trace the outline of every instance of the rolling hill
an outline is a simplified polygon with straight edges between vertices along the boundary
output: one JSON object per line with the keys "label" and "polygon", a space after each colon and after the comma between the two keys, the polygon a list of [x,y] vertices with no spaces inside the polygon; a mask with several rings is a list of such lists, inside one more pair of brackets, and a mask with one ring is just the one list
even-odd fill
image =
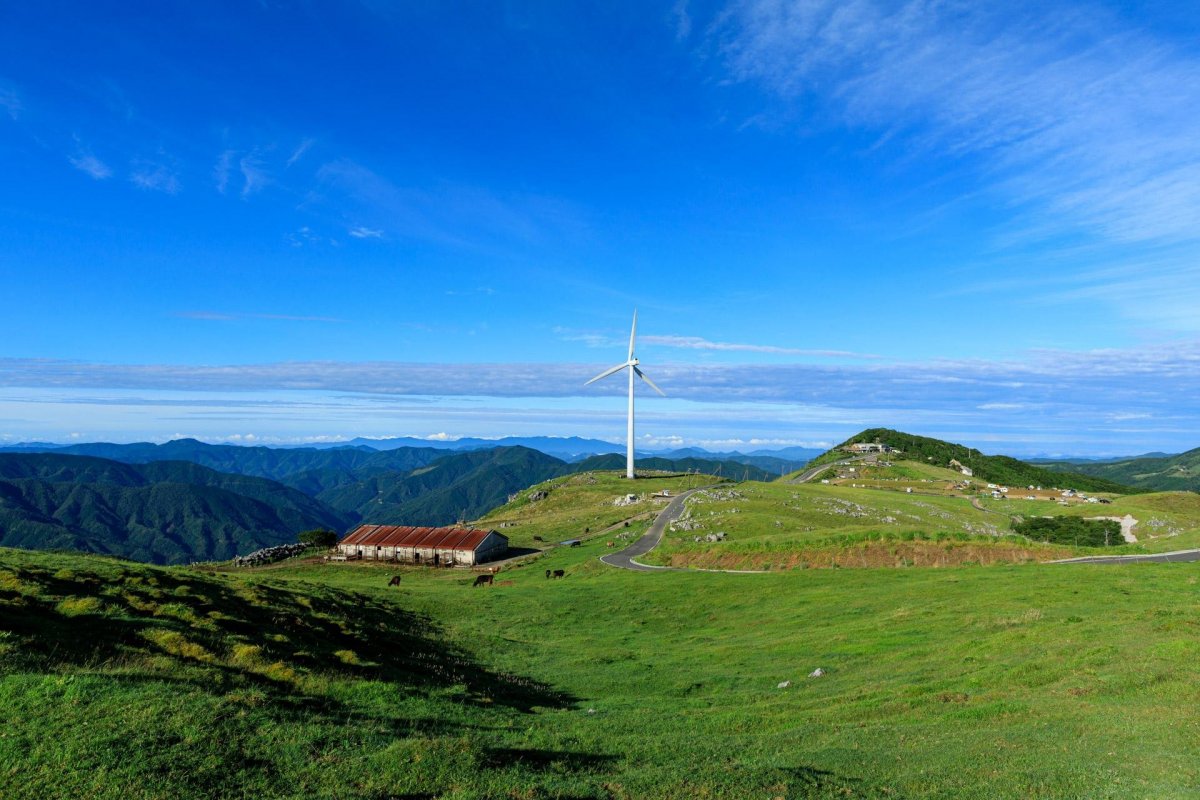
{"label": "rolling hill", "polygon": [[952,459],[972,469],[974,479],[1014,486],[1032,485],[1061,486],[1092,492],[1128,493],[1135,490],[1129,486],[1110,479],[1082,473],[1075,464],[1071,470],[1055,471],[1043,466],[1036,466],[1008,456],[982,454],[976,449],[928,437],[924,437],[883,428],[875,428],[862,431],[814,460],[811,464],[830,463],[849,457],[844,448],[857,443],[879,443],[901,451],[896,454],[889,454],[885,457],[892,460],[915,460],[946,467]]}

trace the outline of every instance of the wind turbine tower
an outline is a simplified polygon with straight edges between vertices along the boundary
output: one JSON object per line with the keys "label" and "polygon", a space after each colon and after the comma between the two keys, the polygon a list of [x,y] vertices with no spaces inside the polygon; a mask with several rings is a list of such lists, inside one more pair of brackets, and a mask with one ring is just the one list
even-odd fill
{"label": "wind turbine tower", "polygon": [[637,320],[637,310],[634,311],[627,361],[617,365],[603,372],[584,384],[588,385],[618,372],[623,369],[629,368],[628,381],[627,457],[627,465],[626,476],[629,480],[635,478],[634,461],[634,443],[635,439],[634,424],[634,376],[639,377],[661,395],[665,397],[665,393],[639,369],[639,361],[634,354]]}

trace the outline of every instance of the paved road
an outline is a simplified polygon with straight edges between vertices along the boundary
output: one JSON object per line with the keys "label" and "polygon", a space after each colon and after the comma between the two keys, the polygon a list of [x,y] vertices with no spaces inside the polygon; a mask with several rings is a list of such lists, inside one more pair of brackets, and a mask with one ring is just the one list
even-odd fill
{"label": "paved road", "polygon": [[636,563],[632,560],[647,553],[658,545],[667,524],[679,517],[684,508],[684,502],[688,496],[708,486],[686,491],[674,498],[658,515],[647,532],[631,545],[620,551],[602,556],[599,560],[611,566],[638,571],[659,571],[673,569],[668,567],[653,567]]}
{"label": "paved road", "polygon": [[1200,561],[1200,548],[1156,554],[1116,556],[1097,556],[1058,560],[1046,563],[1061,564],[1110,564],[1133,563],[1171,563]]}

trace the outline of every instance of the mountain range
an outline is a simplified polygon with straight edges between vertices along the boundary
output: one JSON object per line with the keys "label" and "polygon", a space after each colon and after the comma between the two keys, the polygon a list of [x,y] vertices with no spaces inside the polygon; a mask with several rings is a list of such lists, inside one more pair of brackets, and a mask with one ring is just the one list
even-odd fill
{"label": "mountain range", "polygon": [[1175,490],[1200,491],[1200,447],[1177,455],[1152,454],[1121,460],[1098,462],[1063,461],[1041,463],[1044,468],[1055,471],[1066,470],[1120,483],[1144,490],[1169,491]]}
{"label": "mountain range", "polygon": [[[572,463],[529,448],[516,446],[460,451],[401,447],[380,451],[357,445],[332,449],[284,449],[208,444],[185,438],[163,444],[79,444],[38,453],[28,448],[0,454],[0,545],[85,550],[162,563],[228,559],[235,554],[295,539],[297,532],[320,527],[342,532],[359,522],[438,525],[479,517],[522,488],[557,476],[582,471],[624,468],[623,455],[597,455]],[[740,479],[767,480],[773,473],[735,461],[650,458],[638,462],[641,469],[716,473]]]}

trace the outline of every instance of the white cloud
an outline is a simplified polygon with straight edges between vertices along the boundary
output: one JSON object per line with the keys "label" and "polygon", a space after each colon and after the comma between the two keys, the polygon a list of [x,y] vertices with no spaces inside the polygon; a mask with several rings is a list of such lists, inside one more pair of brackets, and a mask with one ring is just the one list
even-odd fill
{"label": "white cloud", "polygon": [[356,226],[348,229],[348,235],[354,238],[363,239],[373,238],[375,239],[382,238],[383,231],[369,228],[365,226]]}
{"label": "white cloud", "polygon": [[305,138],[300,143],[293,151],[286,162],[286,167],[290,168],[306,154],[315,142],[313,138]]}
{"label": "white cloud", "polygon": [[112,175],[112,171],[110,167],[102,161],[90,153],[86,152],[82,152],[79,154],[69,158],[70,163],[77,169],[87,174],[94,179],[101,180],[108,178]]}
{"label": "white cloud", "polygon": [[129,180],[136,186],[144,190],[157,191],[173,195],[178,193],[182,188],[179,180],[174,171],[165,164],[141,160],[136,160]]}
{"label": "white cloud", "polygon": [[[651,335],[641,335],[638,340],[640,344],[687,350],[726,352],[744,352],[809,357],[870,360],[879,359],[877,355],[855,353],[850,351],[795,348],[772,345],[713,341],[695,336],[673,335]],[[609,348],[622,346],[628,341],[607,335],[558,327],[554,329],[555,335],[563,341],[577,341],[594,348]]]}
{"label": "white cloud", "polygon": [[263,162],[256,152],[242,156],[239,162],[239,168],[244,180],[240,196],[244,199],[259,191],[270,182],[270,175],[266,172]]}
{"label": "white cloud", "polygon": [[220,154],[214,168],[214,178],[217,191],[223,195],[227,191],[232,166],[232,162],[235,152],[231,150],[226,150]]}

